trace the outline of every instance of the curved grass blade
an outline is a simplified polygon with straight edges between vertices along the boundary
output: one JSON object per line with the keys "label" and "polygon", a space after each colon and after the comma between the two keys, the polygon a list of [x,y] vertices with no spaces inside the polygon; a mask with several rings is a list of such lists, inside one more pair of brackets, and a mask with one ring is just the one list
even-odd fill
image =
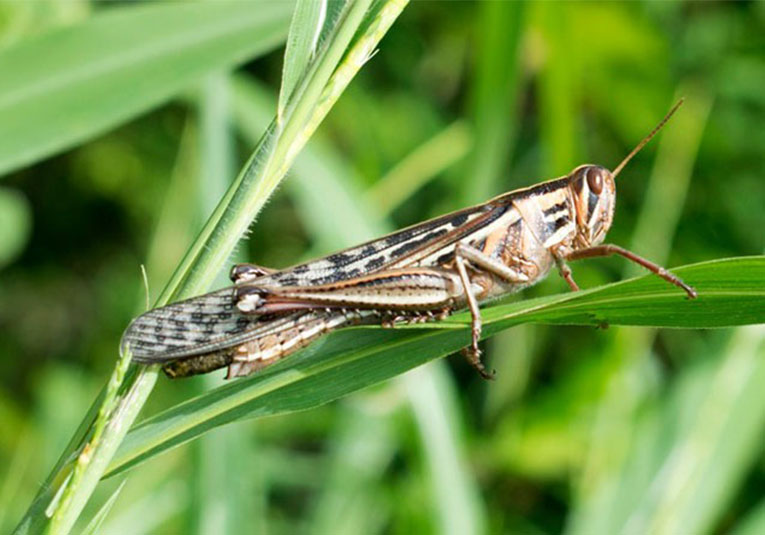
{"label": "curved grass blade", "polygon": [[[434,524],[444,526],[459,526],[459,531],[466,533],[485,532],[486,516],[473,475],[466,468],[468,462],[460,440],[462,430],[456,390],[451,376],[443,366],[431,366],[400,377],[393,390],[403,389],[416,422],[424,462],[432,479],[430,487],[433,501]],[[314,249],[321,254],[365,241],[392,231],[390,223],[376,213],[381,203],[364,203],[358,188],[359,180],[336,152],[315,135],[296,161],[287,187],[295,201],[306,232],[313,237]],[[385,468],[382,458],[390,454],[379,429],[390,425],[390,415],[362,414],[363,424],[344,417],[340,433],[349,432],[348,440],[354,450],[364,450],[364,469],[359,470],[359,455],[347,456],[348,451],[337,452],[332,469],[340,478],[328,476],[317,499],[314,520],[316,534],[328,532],[331,524],[335,533],[369,532],[376,521],[368,513],[370,496],[361,490],[364,481],[373,481]],[[442,169],[463,155],[468,143],[469,134],[463,122],[456,122],[420,146],[389,173],[419,186],[433,177],[435,169]],[[254,81],[239,77],[236,85],[236,122],[246,137],[252,138],[270,119],[269,112],[273,107],[271,95]],[[406,195],[393,194],[393,186],[384,200],[402,202]],[[342,520],[338,521],[338,511],[343,511]],[[359,477],[349,478],[349,470]],[[412,188],[402,188],[406,192],[412,193]]]}
{"label": "curved grass blade", "polygon": [[[238,419],[267,416],[312,408],[404,372],[428,361],[452,353],[465,346],[469,339],[469,315],[464,313],[437,324],[413,326],[392,330],[357,328],[334,333],[260,374],[224,386],[158,414],[132,429],[106,471],[108,476],[119,473],[165,450],[192,439],[210,429]],[[719,260],[678,268],[673,270],[696,287],[700,297],[690,302],[674,288],[652,275],[582,291],[493,306],[483,310],[485,338],[514,325],[530,322],[585,325],[648,325],[665,327],[710,328],[765,323],[765,255]]]}
{"label": "curved grass blade", "polygon": [[[254,216],[289,168],[294,158],[364,63],[374,48],[406,5],[406,0],[387,0],[374,15],[365,17],[370,2],[361,0],[352,5],[338,24],[337,30],[322,51],[322,57],[312,65],[310,74],[301,83],[304,87],[282,130],[276,136],[273,127],[265,133],[262,141],[235,182],[226,194],[160,296],[159,304],[165,303],[173,296],[194,295],[206,289]],[[43,512],[53,495],[58,496],[61,490],[66,501],[71,494],[76,497],[77,506],[61,513],[60,532],[68,532],[91,494],[118,446],[152,390],[157,377],[158,366],[142,367],[128,378],[124,392],[99,448],[89,459],[86,472],[78,485],[72,486],[68,474],[79,443],[89,426],[93,408],[16,529],[19,534],[42,531],[49,517]]]}
{"label": "curved grass blade", "polygon": [[327,0],[297,0],[288,33],[282,73],[282,81],[279,95],[277,113],[280,118],[283,116],[286,105],[295,88],[306,72],[309,64],[315,54],[321,32],[325,22],[327,11]]}
{"label": "curved grass blade", "polygon": [[[637,467],[630,462],[624,473],[633,476],[613,491],[623,497],[628,491],[630,508],[613,514],[609,532],[627,535],[646,533],[683,533],[688,535],[713,533],[716,526],[728,522],[727,513],[735,503],[747,474],[754,469],[761,457],[763,432],[765,428],[765,390],[761,387],[765,381],[765,329],[761,326],[738,329],[719,358],[691,369],[674,385],[665,403],[646,424],[646,428],[660,430],[653,440],[629,451],[630,461],[641,460]],[[647,432],[642,435],[649,438],[653,433]]]}
{"label": "curved grass blade", "polygon": [[221,2],[164,3],[107,10],[83,22],[23,41],[0,52],[0,90],[0,175],[76,145],[165,101],[211,71],[225,69],[273,49],[284,40],[288,24],[291,4],[287,2]]}
{"label": "curved grass blade", "polygon": [[123,480],[93,517],[84,529],[81,535],[97,535],[100,531],[103,523],[116,501],[127,481],[128,480]]}

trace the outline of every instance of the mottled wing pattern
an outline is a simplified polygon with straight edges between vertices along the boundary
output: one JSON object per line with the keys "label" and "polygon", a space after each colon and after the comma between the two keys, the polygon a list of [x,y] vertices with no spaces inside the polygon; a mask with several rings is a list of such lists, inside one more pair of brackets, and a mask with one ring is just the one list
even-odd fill
{"label": "mottled wing pattern", "polygon": [[[129,344],[135,362],[165,362],[181,358],[214,353],[266,335],[273,322],[271,318],[240,313],[235,305],[235,286],[220,290],[152,310],[136,318],[128,327],[121,341],[121,350],[125,351]],[[449,249],[462,238],[500,218],[509,208],[508,203],[490,203],[448,214],[320,259],[257,278],[247,283],[264,287],[311,286],[341,281],[382,270],[389,266],[413,265]]]}
{"label": "mottled wing pattern", "polygon": [[220,290],[152,310],[136,318],[125,331],[120,346],[123,353],[129,343],[133,359],[139,362],[160,362],[182,357],[212,352],[241,343],[253,336],[253,330],[258,327],[259,319],[240,314],[234,305],[233,294],[233,286]]}

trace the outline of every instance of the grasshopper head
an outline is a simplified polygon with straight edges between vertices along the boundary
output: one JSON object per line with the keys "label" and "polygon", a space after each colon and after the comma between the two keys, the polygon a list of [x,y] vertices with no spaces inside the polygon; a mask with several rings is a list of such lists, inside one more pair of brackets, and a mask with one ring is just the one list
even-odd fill
{"label": "grasshopper head", "polygon": [[684,99],[680,99],[652,131],[644,138],[638,144],[619,164],[612,172],[601,166],[589,164],[580,166],[573,170],[570,176],[576,216],[576,246],[583,248],[601,243],[612,224],[615,204],[615,179],[626,165],[656,134],[667,122],[682,104]]}
{"label": "grasshopper head", "polygon": [[577,167],[571,174],[571,187],[573,194],[578,241],[585,247],[601,243],[612,224],[614,212],[616,191],[614,177],[610,171],[601,166],[588,164]]}

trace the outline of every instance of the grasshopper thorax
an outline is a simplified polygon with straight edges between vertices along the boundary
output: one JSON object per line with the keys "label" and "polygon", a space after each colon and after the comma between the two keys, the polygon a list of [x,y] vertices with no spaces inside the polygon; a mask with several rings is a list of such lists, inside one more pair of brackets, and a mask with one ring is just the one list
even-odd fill
{"label": "grasshopper thorax", "polygon": [[569,176],[571,180],[570,186],[572,194],[575,214],[576,232],[575,244],[579,247],[587,247],[601,243],[612,224],[614,212],[616,191],[614,178],[611,172],[602,166],[587,164],[576,167]]}

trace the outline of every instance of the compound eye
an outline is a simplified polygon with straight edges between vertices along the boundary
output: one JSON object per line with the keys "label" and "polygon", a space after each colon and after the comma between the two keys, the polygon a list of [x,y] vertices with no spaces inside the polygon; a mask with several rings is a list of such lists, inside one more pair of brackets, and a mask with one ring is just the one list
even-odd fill
{"label": "compound eye", "polygon": [[602,192],[604,184],[603,174],[601,170],[596,168],[591,168],[587,173],[587,181],[589,189],[594,194],[598,195]]}

